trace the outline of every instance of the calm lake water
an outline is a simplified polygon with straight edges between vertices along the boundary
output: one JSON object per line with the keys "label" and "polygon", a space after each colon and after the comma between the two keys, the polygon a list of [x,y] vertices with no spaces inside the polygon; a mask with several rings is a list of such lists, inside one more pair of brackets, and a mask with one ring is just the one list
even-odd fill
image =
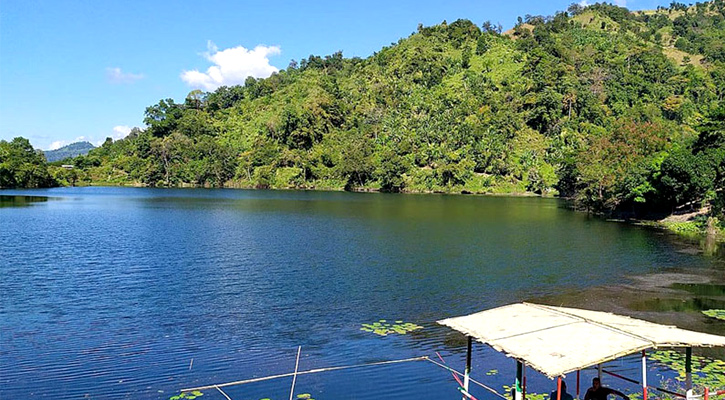
{"label": "calm lake water", "polygon": [[[623,282],[627,277],[668,268],[711,268],[712,258],[678,252],[671,242],[647,229],[595,219],[567,210],[555,199],[463,196],[221,190],[102,188],[62,188],[48,190],[0,191],[0,398],[103,399],[107,398],[168,399],[181,389],[294,371],[297,346],[303,346],[299,370],[416,357],[440,352],[453,367],[463,369],[465,345],[461,337],[434,322],[440,319],[552,294]],[[449,373],[425,361],[298,376],[295,393],[309,393],[317,400],[358,399],[424,399],[461,398]],[[514,380],[514,362],[482,345],[475,345],[474,377],[501,391]],[[287,378],[225,388],[226,393],[234,400],[288,399],[292,379]],[[362,324],[381,320],[413,322],[425,327],[415,333],[382,337],[359,330]],[[551,382],[531,372],[529,392],[551,392]],[[633,359],[615,362],[611,369],[638,371]],[[225,398],[215,390],[205,390],[203,400]],[[472,393],[481,399],[494,397],[474,386]]]}

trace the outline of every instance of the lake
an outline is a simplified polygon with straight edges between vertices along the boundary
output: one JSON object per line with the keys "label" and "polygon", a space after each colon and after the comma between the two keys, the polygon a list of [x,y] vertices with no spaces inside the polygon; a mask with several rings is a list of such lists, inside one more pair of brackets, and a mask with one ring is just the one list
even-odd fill
{"label": "lake", "polygon": [[[463,369],[465,346],[463,338],[434,321],[506,304],[621,284],[631,278],[666,270],[705,270],[719,267],[722,259],[681,251],[677,243],[657,232],[632,225],[608,222],[570,211],[557,199],[467,196],[364,194],[360,193],[88,187],[0,192],[0,398],[103,399],[107,398],[168,399],[184,388],[293,372],[298,346],[302,346],[299,370],[409,358],[440,353],[452,367]],[[425,361],[419,361],[298,376],[295,393],[309,393],[315,399],[424,399],[461,398],[449,373]],[[501,391],[514,381],[514,362],[481,344],[474,346],[474,377]],[[289,399],[290,377],[223,389],[234,400]],[[361,325],[381,320],[412,322],[424,327],[409,334],[380,336],[361,330]],[[529,378],[529,392],[548,393],[554,384],[532,372]],[[626,358],[611,365],[614,370],[638,372],[636,360]],[[203,400],[225,398],[215,390],[205,390]],[[480,398],[495,398],[474,386],[472,393]]]}

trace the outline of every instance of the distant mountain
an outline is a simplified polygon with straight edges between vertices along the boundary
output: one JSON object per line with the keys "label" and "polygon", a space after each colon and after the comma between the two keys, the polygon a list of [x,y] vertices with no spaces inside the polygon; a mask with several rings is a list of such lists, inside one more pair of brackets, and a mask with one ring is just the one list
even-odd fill
{"label": "distant mountain", "polygon": [[91,150],[95,148],[91,143],[87,142],[77,142],[65,146],[55,150],[50,150],[44,151],[44,153],[48,162],[53,162],[65,159],[71,157],[75,157],[79,155],[85,155]]}

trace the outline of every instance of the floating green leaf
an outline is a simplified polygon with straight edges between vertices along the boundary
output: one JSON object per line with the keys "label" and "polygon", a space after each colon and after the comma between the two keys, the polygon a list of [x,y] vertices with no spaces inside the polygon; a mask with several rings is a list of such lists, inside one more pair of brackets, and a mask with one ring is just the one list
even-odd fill
{"label": "floating green leaf", "polygon": [[394,324],[386,323],[388,320],[382,319],[377,322],[374,322],[370,324],[362,324],[360,330],[367,332],[371,332],[381,336],[386,336],[390,334],[398,334],[403,335],[415,330],[422,329],[422,326],[412,323],[405,323],[401,320],[396,320]]}
{"label": "floating green leaf", "polygon": [[[725,387],[725,361],[692,355],[692,360],[693,372],[692,377],[693,383],[696,388],[710,387],[711,388],[718,388]],[[669,389],[679,392],[683,392],[686,378],[685,369],[685,355],[672,350],[658,351],[651,354],[650,359],[671,369],[677,372],[676,382],[669,382]]]}
{"label": "floating green leaf", "polygon": [[171,400],[191,400],[204,395],[202,391],[194,390],[196,391],[188,392],[183,392],[178,395],[173,396],[168,399]]}
{"label": "floating green leaf", "polygon": [[705,310],[701,312],[704,314],[710,317],[722,320],[725,320],[725,310],[719,309],[711,309],[709,310]]}
{"label": "floating green leaf", "polygon": [[[542,393],[528,393],[527,391],[526,396],[527,400],[548,400],[549,396],[548,394]],[[504,396],[505,398],[510,400],[512,399],[512,395],[513,387],[508,385],[503,385],[504,391]]]}

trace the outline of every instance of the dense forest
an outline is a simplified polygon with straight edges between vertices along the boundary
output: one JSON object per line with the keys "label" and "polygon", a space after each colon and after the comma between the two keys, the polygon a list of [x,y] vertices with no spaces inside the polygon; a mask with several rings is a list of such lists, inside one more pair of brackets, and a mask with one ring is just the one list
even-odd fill
{"label": "dense forest", "polygon": [[583,208],[599,212],[616,212],[641,216],[706,205],[722,220],[725,179],[725,0],[688,5],[675,2],[652,11],[633,12],[610,4],[576,5],[553,16],[525,15],[508,33],[487,21],[479,26],[466,19],[424,28],[366,58],[346,58],[339,52],[323,57],[312,55],[265,79],[248,78],[243,86],[223,87],[211,92],[192,91],[182,103],[168,98],[146,108],[143,128],[136,128],[124,140],[110,140],[86,155],[62,162],[76,165],[71,172],[53,164],[37,176],[23,169],[33,152],[24,147],[27,141],[0,142],[0,187],[75,183],[353,190],[376,190],[394,192],[492,193],[533,193],[571,197]]}

